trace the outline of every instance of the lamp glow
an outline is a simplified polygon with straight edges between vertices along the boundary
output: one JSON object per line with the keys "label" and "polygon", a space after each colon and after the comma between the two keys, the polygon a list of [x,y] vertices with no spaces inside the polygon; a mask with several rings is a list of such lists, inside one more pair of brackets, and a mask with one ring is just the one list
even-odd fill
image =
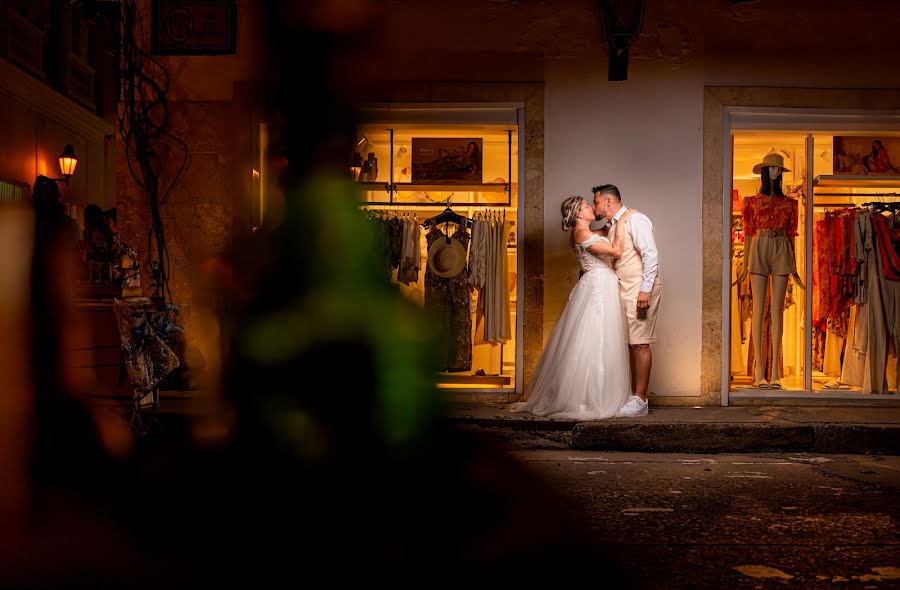
{"label": "lamp glow", "polygon": [[62,152],[59,156],[59,166],[66,183],[68,183],[69,178],[73,175],[77,166],[78,159],[71,144],[67,144]]}

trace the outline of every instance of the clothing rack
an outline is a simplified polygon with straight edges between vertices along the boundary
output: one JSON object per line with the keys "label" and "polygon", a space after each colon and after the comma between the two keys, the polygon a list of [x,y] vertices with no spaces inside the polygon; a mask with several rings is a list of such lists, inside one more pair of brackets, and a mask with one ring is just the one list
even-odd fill
{"label": "clothing rack", "polygon": [[370,218],[378,217],[383,218],[388,218],[392,215],[402,218],[411,218],[417,222],[417,213],[404,207],[376,208],[371,208],[363,206],[361,210]]}
{"label": "clothing rack", "polygon": [[873,202],[867,202],[862,204],[863,207],[872,207],[877,209],[894,210],[900,209],[900,202],[890,202],[877,201]]}
{"label": "clothing rack", "polygon": [[851,203],[813,204],[813,208],[857,208],[870,207],[885,210],[900,210],[900,202],[874,201],[859,204]]}
{"label": "clothing rack", "polygon": [[450,199],[448,198],[446,202],[446,208],[439,214],[430,218],[426,219],[422,222],[422,226],[427,229],[430,225],[442,223],[453,223],[467,228],[471,228],[474,222],[469,218],[454,212],[450,205]]}
{"label": "clothing rack", "polygon": [[831,196],[854,197],[893,197],[895,198],[900,197],[900,193],[893,192],[889,193],[859,193],[855,194],[847,193],[836,193],[816,192],[814,196]]}
{"label": "clothing rack", "polygon": [[859,205],[845,203],[833,204],[813,204],[814,208],[824,209],[853,208],[871,208],[875,213],[890,212],[890,219],[891,229],[897,228],[900,223],[900,202],[872,201],[874,202],[866,202]]}

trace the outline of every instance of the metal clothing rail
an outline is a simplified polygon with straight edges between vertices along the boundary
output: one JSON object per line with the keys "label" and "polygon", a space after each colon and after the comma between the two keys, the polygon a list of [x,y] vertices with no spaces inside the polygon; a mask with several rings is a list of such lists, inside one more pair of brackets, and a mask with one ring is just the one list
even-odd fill
{"label": "metal clothing rail", "polygon": [[830,196],[853,197],[900,197],[900,193],[893,192],[891,193],[857,193],[853,194],[849,193],[830,193],[816,192],[813,196]]}
{"label": "metal clothing rail", "polygon": [[[440,202],[420,203],[422,202],[406,203],[396,201],[392,203],[387,202],[367,201],[359,203],[359,207],[382,211],[389,211],[402,210],[414,208],[431,208],[438,209],[446,206],[446,200]],[[499,204],[486,203],[482,202],[477,203],[455,202],[451,202],[450,205],[455,208],[470,207],[486,210],[515,210],[514,206],[501,203]]]}

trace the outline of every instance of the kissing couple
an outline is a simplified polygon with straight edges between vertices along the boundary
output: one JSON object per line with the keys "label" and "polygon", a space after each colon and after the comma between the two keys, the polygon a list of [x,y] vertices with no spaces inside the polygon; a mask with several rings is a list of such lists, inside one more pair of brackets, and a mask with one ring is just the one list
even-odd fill
{"label": "kissing couple", "polygon": [[[581,274],[537,364],[528,391],[528,400],[511,406],[513,411],[560,419],[593,420],[615,417],[639,417],[648,415],[647,393],[652,362],[650,345],[656,341],[656,326],[662,288],[658,275],[658,255],[651,220],[642,213],[624,206],[617,186],[608,184],[594,187],[592,205],[580,196],[567,197],[561,205],[562,229],[571,232],[570,245],[581,267]],[[591,222],[606,220],[602,229],[591,230]]]}

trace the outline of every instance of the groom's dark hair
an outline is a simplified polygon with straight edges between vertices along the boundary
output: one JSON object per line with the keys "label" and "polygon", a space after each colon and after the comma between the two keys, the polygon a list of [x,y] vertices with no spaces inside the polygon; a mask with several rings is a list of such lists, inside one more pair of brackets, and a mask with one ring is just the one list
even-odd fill
{"label": "groom's dark hair", "polygon": [[592,193],[598,193],[598,192],[602,195],[608,195],[614,198],[617,202],[621,202],[621,196],[619,190],[615,185],[609,184],[598,186],[592,188]]}

